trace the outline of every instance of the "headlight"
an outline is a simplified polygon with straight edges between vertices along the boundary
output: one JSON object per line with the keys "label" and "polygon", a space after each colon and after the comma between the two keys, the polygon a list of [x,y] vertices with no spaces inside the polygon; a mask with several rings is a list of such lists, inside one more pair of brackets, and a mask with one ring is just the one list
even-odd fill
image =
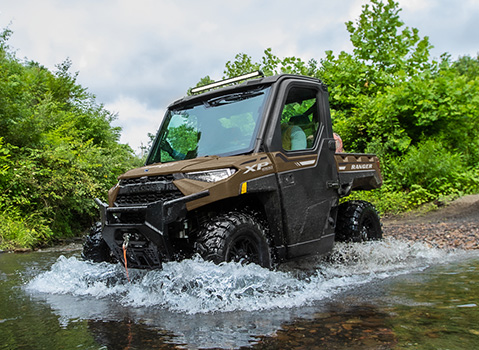
{"label": "headlight", "polygon": [[217,182],[225,179],[233,175],[237,170],[233,168],[227,168],[225,169],[217,169],[205,171],[185,173],[185,177],[189,179],[207,182]]}

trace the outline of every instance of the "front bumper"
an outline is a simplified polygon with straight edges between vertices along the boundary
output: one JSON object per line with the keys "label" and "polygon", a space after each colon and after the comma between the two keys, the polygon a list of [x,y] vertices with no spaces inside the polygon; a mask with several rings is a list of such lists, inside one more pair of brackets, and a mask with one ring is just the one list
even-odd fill
{"label": "front bumper", "polygon": [[186,203],[210,195],[208,190],[168,201],[158,201],[144,205],[132,206],[110,207],[98,199],[94,199],[99,206],[102,225],[102,234],[103,238],[116,258],[124,264],[123,245],[127,242],[126,254],[128,266],[132,268],[143,268],[150,269],[161,268],[162,262],[172,260],[175,254],[168,233],[168,224],[186,217]]}

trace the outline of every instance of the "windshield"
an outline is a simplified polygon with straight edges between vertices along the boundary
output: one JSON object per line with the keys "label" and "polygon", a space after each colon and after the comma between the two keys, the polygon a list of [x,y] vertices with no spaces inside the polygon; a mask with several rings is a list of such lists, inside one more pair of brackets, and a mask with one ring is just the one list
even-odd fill
{"label": "windshield", "polygon": [[240,154],[249,152],[253,149],[260,117],[269,87],[257,90],[225,95],[211,99],[200,104],[189,106],[183,109],[168,111],[148,157],[146,164],[165,162],[215,155],[219,156]]}

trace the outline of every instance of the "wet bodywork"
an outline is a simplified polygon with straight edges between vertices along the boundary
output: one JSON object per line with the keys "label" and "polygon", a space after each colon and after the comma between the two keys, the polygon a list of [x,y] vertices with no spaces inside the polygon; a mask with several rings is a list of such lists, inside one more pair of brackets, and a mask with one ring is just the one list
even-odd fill
{"label": "wet bodywork", "polygon": [[[123,259],[122,246],[129,235],[128,260],[131,267],[148,268],[159,268],[164,261],[174,260],[181,256],[174,244],[175,241],[193,239],[190,235],[199,224],[188,222],[199,218],[191,213],[202,213],[207,216],[208,210],[215,210],[221,202],[228,206],[231,202],[244,203],[254,200],[261,204],[266,214],[278,257],[284,260],[288,258],[288,248],[291,252],[302,248],[297,244],[303,239],[312,250],[318,249],[310,240],[285,234],[284,212],[294,208],[308,215],[312,208],[294,204],[291,197],[291,205],[286,208],[281,205],[282,200],[279,190],[279,182],[293,181],[291,177],[297,175],[297,171],[306,168],[315,169],[318,165],[318,156],[301,156],[288,158],[282,153],[263,154],[222,158],[218,157],[208,157],[187,161],[147,166],[130,171],[121,176],[118,184],[109,192],[109,204],[99,202],[102,215],[103,229],[103,236],[113,253],[119,260]],[[346,195],[353,189],[372,189],[381,186],[377,156],[335,154],[338,168],[338,181],[326,183],[324,189],[328,188]],[[235,173],[229,178],[217,183],[209,183],[186,178],[184,173],[208,169],[214,170],[223,168],[234,169]],[[334,222],[330,224],[329,236],[317,242],[326,253],[334,241]],[[298,220],[298,232],[305,234],[304,221]],[[323,204],[328,208],[334,208],[337,203],[327,202]],[[304,251],[289,256],[306,255]],[[308,195],[304,194],[301,198],[302,203]],[[328,219],[334,215],[329,213]]]}
{"label": "wet bodywork", "polygon": [[[239,151],[200,157],[201,147],[183,154],[181,160],[160,161],[161,153],[152,151],[146,166],[131,170],[120,176],[118,184],[109,191],[108,203],[99,202],[102,220],[102,236],[116,258],[124,262],[125,255],[129,267],[154,269],[161,267],[163,262],[190,257],[195,254],[198,234],[214,215],[234,210],[246,210],[253,212],[267,232],[275,262],[279,262],[307,255],[328,253],[333,247],[339,198],[347,195],[353,190],[368,190],[380,187],[382,182],[378,158],[368,154],[335,153],[335,143],[332,131],[326,87],[318,79],[289,75],[282,75],[252,81],[177,101],[168,107],[172,111],[181,110],[187,106],[203,106],[205,101],[222,101],[227,109],[233,96],[251,91],[265,91],[265,101],[258,110],[258,117],[251,137],[252,141]],[[313,92],[315,103],[307,109],[315,134],[303,150],[285,150],[281,138],[282,106],[288,103],[286,95],[308,89]],[[184,112],[175,112],[177,119],[191,117]],[[163,140],[160,131],[155,142],[158,146]],[[231,100],[221,99],[224,94]],[[212,108],[208,106],[203,109],[207,112]],[[198,134],[197,139],[206,137]]]}

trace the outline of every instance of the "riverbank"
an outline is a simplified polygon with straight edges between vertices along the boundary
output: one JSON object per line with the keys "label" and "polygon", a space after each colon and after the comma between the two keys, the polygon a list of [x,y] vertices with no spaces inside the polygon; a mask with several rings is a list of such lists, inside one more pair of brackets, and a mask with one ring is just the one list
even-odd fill
{"label": "riverbank", "polygon": [[433,211],[418,210],[397,216],[383,218],[383,227],[384,237],[391,236],[398,239],[407,240],[426,243],[434,247],[449,249],[453,248],[469,250],[474,249],[479,249],[479,195],[468,195],[446,204]]}
{"label": "riverbank", "polygon": [[[427,207],[416,210],[395,216],[382,217],[384,237],[392,237],[403,240],[417,241],[426,243],[434,247],[445,249],[455,248],[468,250],[475,249],[479,249],[479,194],[465,196],[446,204],[434,210],[427,210]],[[61,245],[65,245],[73,242],[80,244],[83,240],[83,236],[57,242]],[[33,249],[19,249],[14,252],[27,252]]]}

